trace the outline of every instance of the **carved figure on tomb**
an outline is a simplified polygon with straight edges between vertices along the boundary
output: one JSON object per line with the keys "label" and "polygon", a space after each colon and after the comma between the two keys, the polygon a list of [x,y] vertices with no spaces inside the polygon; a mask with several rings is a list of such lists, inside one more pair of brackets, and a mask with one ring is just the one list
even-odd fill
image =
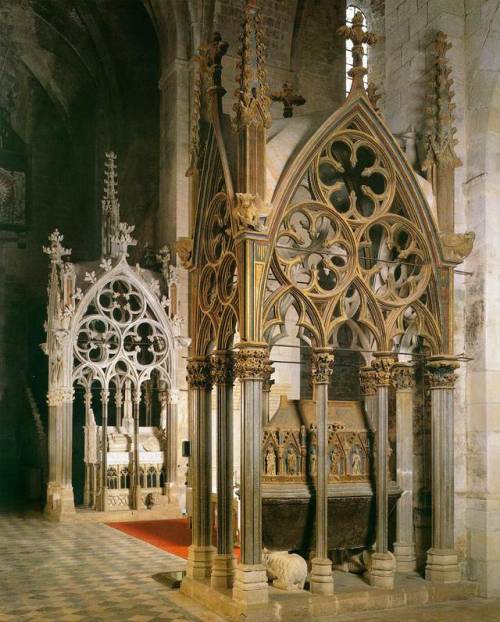
{"label": "carved figure on tomb", "polygon": [[351,471],[352,475],[358,476],[362,475],[362,463],[361,458],[358,447],[354,446],[351,456]]}
{"label": "carved figure on tomb", "polygon": [[273,587],[288,591],[303,590],[307,573],[307,563],[301,556],[295,553],[291,554],[286,551],[272,552],[264,549],[262,558],[265,565],[268,579],[272,582]]}
{"label": "carved figure on tomb", "polygon": [[276,476],[276,454],[274,449],[269,445],[266,454],[266,475]]}
{"label": "carved figure on tomb", "polygon": [[288,475],[297,475],[297,456],[295,450],[290,446],[288,449],[286,458],[287,470]]}

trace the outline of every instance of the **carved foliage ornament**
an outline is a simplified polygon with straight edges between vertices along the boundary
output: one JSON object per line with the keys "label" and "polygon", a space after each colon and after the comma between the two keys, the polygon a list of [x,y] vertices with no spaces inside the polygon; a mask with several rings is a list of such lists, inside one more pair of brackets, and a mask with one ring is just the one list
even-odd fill
{"label": "carved foliage ornament", "polygon": [[212,359],[212,377],[214,384],[226,384],[230,385],[234,383],[234,359],[232,353],[216,353]]}
{"label": "carved foliage ornament", "polygon": [[241,348],[236,354],[235,363],[235,375],[241,380],[266,380],[272,372],[273,369],[269,362],[268,351],[267,347],[250,347]]}
{"label": "carved foliage ornament", "polygon": [[191,359],[187,366],[187,380],[189,388],[198,389],[211,390],[212,386],[212,367],[209,361],[201,359]]}
{"label": "carved foliage ornament", "polygon": [[457,378],[455,371],[459,366],[459,364],[457,360],[445,358],[447,359],[439,359],[429,360],[427,363],[426,380],[430,389],[438,389],[442,388],[447,389],[453,389]]}
{"label": "carved foliage ornament", "polygon": [[415,376],[414,367],[411,365],[395,364],[392,369],[392,381],[397,391],[407,390],[412,390],[415,386]]}
{"label": "carved foliage ornament", "polygon": [[374,369],[370,367],[365,367],[360,370],[360,383],[361,393],[365,396],[371,396],[376,395],[377,390],[376,377],[376,373]]}
{"label": "carved foliage ornament", "polygon": [[244,17],[240,39],[240,45],[236,67],[237,71],[236,80],[238,86],[235,92],[236,101],[233,106],[234,113],[233,122],[233,128],[237,131],[244,127],[251,125],[259,127],[270,127],[272,120],[270,113],[270,101],[265,58],[265,47],[263,39],[262,19],[259,11],[252,2],[246,2]]}
{"label": "carved foliage ornament", "polygon": [[313,353],[312,362],[312,381],[317,384],[328,384],[333,371],[334,355],[329,351],[317,351]]}
{"label": "carved foliage ornament", "polygon": [[372,362],[372,366],[374,370],[374,378],[376,386],[389,386],[391,383],[391,371],[395,361],[395,355],[390,353],[379,355],[379,353],[375,353],[375,357]]}

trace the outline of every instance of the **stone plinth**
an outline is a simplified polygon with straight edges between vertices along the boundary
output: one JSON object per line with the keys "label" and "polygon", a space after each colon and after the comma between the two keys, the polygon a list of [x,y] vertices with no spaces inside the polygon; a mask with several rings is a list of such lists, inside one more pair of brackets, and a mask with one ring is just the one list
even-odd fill
{"label": "stone plinth", "polygon": [[229,589],[213,589],[208,579],[201,581],[186,577],[182,580],[181,593],[195,600],[211,611],[225,619],[235,622],[281,622],[291,620],[299,620],[303,622],[331,622],[339,616],[406,607],[449,601],[464,600],[478,595],[478,584],[464,581],[451,584],[430,583],[415,575],[410,576],[396,575],[393,589],[380,589],[369,587],[361,577],[352,573],[334,572],[335,593],[331,595],[312,594],[305,590],[289,592],[270,587],[268,591],[268,600],[263,603],[253,603],[234,599]]}
{"label": "stone plinth", "polygon": [[239,564],[236,568],[234,576],[233,590],[232,592],[234,600],[252,605],[268,603],[268,586],[266,570],[264,565],[260,564],[251,565],[249,564]]}
{"label": "stone plinth", "polygon": [[332,561],[328,559],[313,558],[312,562],[312,566],[310,578],[310,591],[315,594],[332,595],[334,591],[334,586],[332,572]]}
{"label": "stone plinth", "polygon": [[226,555],[218,554],[214,556],[211,578],[211,586],[214,588],[230,588],[233,586],[233,582],[235,566],[235,556],[231,554]]}
{"label": "stone plinth", "polygon": [[394,544],[394,554],[396,561],[396,571],[399,573],[407,573],[416,571],[416,561],[415,544],[411,542],[409,543],[399,542]]}
{"label": "stone plinth", "polygon": [[195,579],[203,579],[209,577],[211,574],[214,555],[215,550],[213,546],[202,546],[190,545],[188,552],[188,559],[186,571],[187,575]]}
{"label": "stone plinth", "polygon": [[393,554],[389,552],[384,553],[376,552],[371,555],[369,563],[369,569],[367,575],[370,586],[386,589],[393,589],[394,585],[395,559]]}
{"label": "stone plinth", "polygon": [[457,554],[453,549],[447,550],[429,549],[427,556],[427,561],[425,574],[425,578],[430,581],[441,583],[451,583],[460,581],[461,576],[459,567]]}

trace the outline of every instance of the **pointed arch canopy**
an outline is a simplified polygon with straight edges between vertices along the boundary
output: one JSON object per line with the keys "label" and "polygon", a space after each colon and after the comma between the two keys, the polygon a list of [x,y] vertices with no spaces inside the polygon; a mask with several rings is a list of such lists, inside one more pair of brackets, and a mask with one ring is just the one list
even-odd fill
{"label": "pointed arch canopy", "polygon": [[279,142],[292,142],[297,146],[288,160],[273,162],[272,175],[268,174],[267,199],[273,204],[267,222],[268,243],[262,273],[268,276],[261,280],[256,314],[262,309],[261,327],[264,339],[283,319],[279,316],[284,300],[294,300],[300,307],[299,317],[307,316],[312,332],[324,342],[315,344],[324,347],[335,345],[340,326],[366,347],[369,342],[378,350],[396,350],[414,343],[409,334],[417,330],[433,353],[442,352],[444,327],[450,302],[439,296],[442,269],[449,269],[444,258],[437,222],[425,198],[418,177],[411,168],[393,136],[364,93],[358,90],[352,94],[341,108],[326,119],[317,116],[320,125],[314,129],[301,121],[300,126],[305,131],[301,139],[284,134],[273,138],[273,153],[279,151]]}

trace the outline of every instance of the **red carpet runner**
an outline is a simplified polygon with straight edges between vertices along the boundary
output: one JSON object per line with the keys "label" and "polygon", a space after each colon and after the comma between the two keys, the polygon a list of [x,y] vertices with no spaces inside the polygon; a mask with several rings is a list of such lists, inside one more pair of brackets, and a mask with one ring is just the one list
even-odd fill
{"label": "red carpet runner", "polygon": [[[126,522],[107,523],[107,525],[155,546],[161,549],[185,559],[188,557],[188,548],[191,543],[191,530],[188,528],[187,519],[158,520],[148,521]],[[235,556],[239,558],[240,549],[235,547]]]}

